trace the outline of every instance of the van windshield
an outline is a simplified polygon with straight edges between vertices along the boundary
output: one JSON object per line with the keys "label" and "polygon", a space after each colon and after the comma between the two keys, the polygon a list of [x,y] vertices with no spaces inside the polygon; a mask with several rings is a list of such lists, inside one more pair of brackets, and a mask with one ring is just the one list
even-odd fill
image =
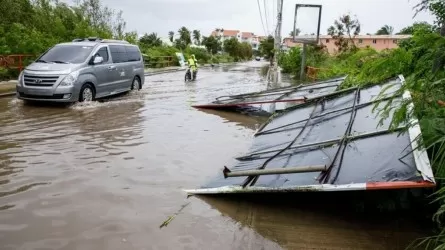
{"label": "van windshield", "polygon": [[37,62],[48,63],[71,63],[76,64],[85,62],[88,57],[93,49],[93,46],[66,45],[57,45],[49,50],[38,59]]}

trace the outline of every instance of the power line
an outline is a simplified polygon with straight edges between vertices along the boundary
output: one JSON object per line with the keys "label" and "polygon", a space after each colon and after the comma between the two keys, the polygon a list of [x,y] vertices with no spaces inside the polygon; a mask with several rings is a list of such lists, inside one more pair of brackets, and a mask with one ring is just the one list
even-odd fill
{"label": "power line", "polygon": [[275,29],[276,31],[276,21],[275,23],[276,19],[276,15],[275,10],[276,3],[275,1],[277,0],[273,0],[272,10],[273,18],[272,17],[273,23],[272,28],[273,28],[275,27],[274,31]]}
{"label": "power line", "polygon": [[262,25],[263,30],[265,35],[267,35],[267,34],[264,24],[262,14],[259,0],[257,0],[258,7],[259,9],[260,17]]}
{"label": "power line", "polygon": [[266,0],[264,0],[263,4],[264,8],[265,16],[266,26],[268,34],[270,34],[270,32],[268,22],[268,16],[267,11]]}

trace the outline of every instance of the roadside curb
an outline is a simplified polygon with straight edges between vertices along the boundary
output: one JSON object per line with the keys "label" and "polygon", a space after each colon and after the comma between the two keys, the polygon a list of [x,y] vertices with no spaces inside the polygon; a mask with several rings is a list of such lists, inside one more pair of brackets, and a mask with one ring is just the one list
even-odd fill
{"label": "roadside curb", "polygon": [[7,93],[0,93],[0,98],[4,97],[15,96],[16,94],[16,92],[9,92]]}

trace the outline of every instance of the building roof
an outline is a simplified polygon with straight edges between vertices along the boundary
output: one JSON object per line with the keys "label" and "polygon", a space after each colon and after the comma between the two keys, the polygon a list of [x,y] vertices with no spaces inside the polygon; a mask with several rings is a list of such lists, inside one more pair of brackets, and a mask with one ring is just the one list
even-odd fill
{"label": "building roof", "polygon": [[[412,37],[411,35],[359,35],[355,36],[355,39],[406,39]],[[302,35],[300,36],[296,36],[297,39],[304,39],[315,38],[315,36],[307,35]],[[322,39],[332,39],[332,36],[328,35],[320,35],[319,38]],[[294,38],[292,37],[287,37],[283,39],[286,40],[291,40]]]}
{"label": "building roof", "polygon": [[223,36],[237,36],[237,34],[241,31],[237,30],[224,30],[223,32]]}
{"label": "building roof", "polygon": [[255,35],[251,32],[242,32],[241,35],[242,38],[250,38],[254,36]]}

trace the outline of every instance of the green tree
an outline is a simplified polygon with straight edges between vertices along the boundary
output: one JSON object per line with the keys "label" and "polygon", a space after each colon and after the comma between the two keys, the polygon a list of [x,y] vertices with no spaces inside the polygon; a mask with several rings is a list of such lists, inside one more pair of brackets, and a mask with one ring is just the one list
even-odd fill
{"label": "green tree", "polygon": [[190,44],[191,44],[191,35],[190,30],[183,26],[178,31],[179,36],[179,40],[187,46]]}
{"label": "green tree", "polygon": [[220,51],[221,51],[222,47],[222,44],[219,37],[217,38],[213,36],[209,36],[211,37],[203,37],[202,40],[202,44],[206,47],[207,51],[213,54],[215,54]]}
{"label": "green tree", "polygon": [[173,31],[169,31],[168,35],[170,42],[174,43],[173,42],[174,40],[174,32]]}
{"label": "green tree", "polygon": [[416,10],[415,16],[419,13],[426,10],[431,12],[436,18],[436,23],[440,28],[440,32],[441,36],[445,36],[445,1],[443,0],[421,0],[421,2],[415,6]]}
{"label": "green tree", "polygon": [[360,32],[361,27],[358,19],[353,18],[348,14],[346,14],[342,16],[337,20],[335,20],[334,25],[328,28],[328,34],[332,36],[335,41],[335,45],[337,46],[339,52],[347,51],[353,49],[357,49],[355,44],[354,39]]}
{"label": "green tree", "polygon": [[149,47],[154,47],[163,45],[161,40],[157,35],[156,33],[152,33],[150,34],[144,34],[139,40],[139,44],[143,46],[148,48]]}
{"label": "green tree", "polygon": [[239,42],[237,38],[232,37],[232,38],[229,39],[224,41],[223,47],[225,52],[229,54],[229,55],[233,57],[237,57],[238,55]]}
{"label": "green tree", "polygon": [[393,27],[388,25],[385,25],[381,27],[376,33],[376,35],[389,35],[393,34],[394,29]]}
{"label": "green tree", "polygon": [[423,30],[426,31],[432,32],[434,29],[433,25],[430,24],[426,22],[416,22],[414,24],[401,29],[397,34],[398,35],[413,35],[415,31]]}
{"label": "green tree", "polygon": [[196,45],[200,45],[201,43],[201,35],[199,30],[193,30],[193,38],[195,42]]}
{"label": "green tree", "polygon": [[263,56],[271,61],[273,60],[274,50],[274,39],[270,34],[268,37],[260,42],[259,49],[261,53]]}

